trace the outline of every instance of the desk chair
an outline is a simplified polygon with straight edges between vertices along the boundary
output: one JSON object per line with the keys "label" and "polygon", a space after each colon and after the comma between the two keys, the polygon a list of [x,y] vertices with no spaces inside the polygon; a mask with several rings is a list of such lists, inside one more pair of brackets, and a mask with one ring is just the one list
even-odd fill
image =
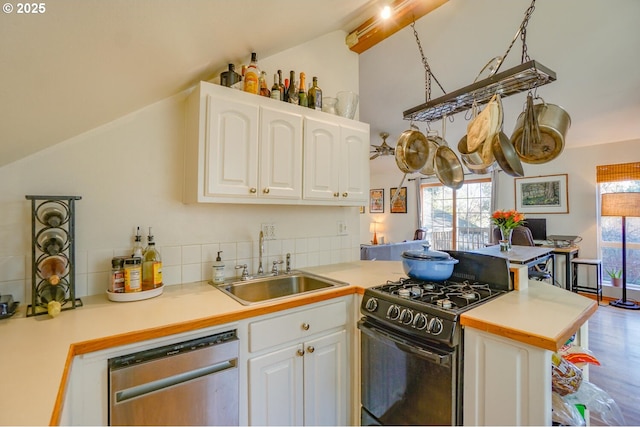
{"label": "desk chair", "polygon": [[[534,240],[530,228],[523,226],[518,226],[513,231],[511,241],[513,245],[524,246],[535,246]],[[546,260],[546,261],[529,268],[528,273],[529,279],[532,279],[540,281],[548,281],[552,284],[552,275],[549,270],[549,263],[551,258]],[[501,239],[501,235],[500,231],[497,227],[492,231],[493,238],[496,243]]]}
{"label": "desk chair", "polygon": [[426,230],[421,228],[420,228],[415,231],[413,240],[425,240],[426,236]]}

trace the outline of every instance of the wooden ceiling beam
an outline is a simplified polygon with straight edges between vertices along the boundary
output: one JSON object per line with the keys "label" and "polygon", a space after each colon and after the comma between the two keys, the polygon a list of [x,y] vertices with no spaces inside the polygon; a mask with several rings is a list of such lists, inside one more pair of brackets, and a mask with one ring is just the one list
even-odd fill
{"label": "wooden ceiling beam", "polygon": [[391,5],[393,11],[391,17],[385,20],[377,15],[370,18],[354,30],[350,32],[346,39],[346,43],[349,49],[359,54],[365,51],[430,12],[448,1],[449,0],[394,0]]}

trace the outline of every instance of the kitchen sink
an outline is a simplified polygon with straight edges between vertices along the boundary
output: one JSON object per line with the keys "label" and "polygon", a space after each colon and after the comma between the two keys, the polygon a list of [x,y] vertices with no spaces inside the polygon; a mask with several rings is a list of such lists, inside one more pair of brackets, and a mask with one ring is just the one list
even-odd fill
{"label": "kitchen sink", "polygon": [[222,291],[244,305],[248,305],[270,301],[277,299],[324,290],[325,289],[346,285],[346,283],[328,279],[306,273],[294,272],[293,273],[276,276],[263,277],[219,285],[217,287]]}

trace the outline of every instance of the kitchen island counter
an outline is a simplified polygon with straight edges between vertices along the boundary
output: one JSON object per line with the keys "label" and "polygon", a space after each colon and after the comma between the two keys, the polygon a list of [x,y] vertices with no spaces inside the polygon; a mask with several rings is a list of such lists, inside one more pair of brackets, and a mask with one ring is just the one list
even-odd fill
{"label": "kitchen island counter", "polygon": [[[110,302],[105,295],[83,297],[83,307],[63,312],[54,320],[45,315],[25,318],[25,306],[21,306],[15,316],[0,322],[0,335],[3,339],[5,350],[0,357],[0,362],[5,368],[3,382],[5,386],[0,388],[0,425],[34,425],[55,424],[59,422],[68,376],[74,356],[104,349],[232,322],[351,294],[363,292],[366,288],[405,276],[400,261],[354,261],[354,262],[306,268],[301,270],[350,284],[349,285],[267,303],[243,306],[206,282],[167,286],[162,295],[148,300],[123,303]],[[527,292],[512,292],[466,313],[463,322],[472,322],[473,327],[513,339],[537,338],[541,347],[557,341],[569,330],[577,330],[597,307],[591,300],[548,285],[531,282]]]}

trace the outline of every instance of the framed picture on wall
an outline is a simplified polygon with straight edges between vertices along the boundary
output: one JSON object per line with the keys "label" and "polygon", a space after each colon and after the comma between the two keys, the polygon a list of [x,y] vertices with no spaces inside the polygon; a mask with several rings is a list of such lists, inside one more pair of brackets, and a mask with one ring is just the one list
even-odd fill
{"label": "framed picture on wall", "polygon": [[395,193],[396,195],[397,188],[390,188],[390,213],[407,213],[407,187],[401,187],[398,195],[394,201]]}
{"label": "framed picture on wall", "polygon": [[370,213],[384,213],[384,189],[370,189],[370,205],[369,209]]}
{"label": "framed picture on wall", "polygon": [[568,200],[568,174],[560,174],[535,177],[519,178],[515,178],[515,192],[516,210],[523,213],[549,214],[556,213],[569,213]]}

